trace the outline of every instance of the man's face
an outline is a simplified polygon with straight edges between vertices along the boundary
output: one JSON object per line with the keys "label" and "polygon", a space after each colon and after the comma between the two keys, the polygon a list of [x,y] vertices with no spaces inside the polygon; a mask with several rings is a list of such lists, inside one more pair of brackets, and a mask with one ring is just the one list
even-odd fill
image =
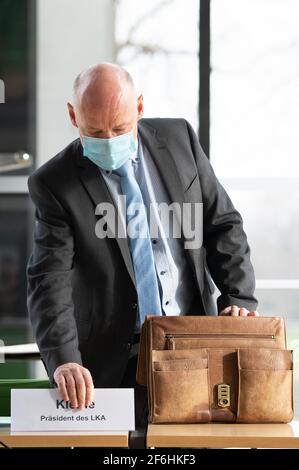
{"label": "man's face", "polygon": [[84,104],[75,108],[68,102],[68,106],[70,117],[73,124],[78,127],[81,140],[83,136],[88,136],[98,138],[110,138],[133,131],[135,139],[137,139],[137,122],[142,117],[143,111],[143,98],[141,94],[138,98],[131,96],[126,96],[112,97],[112,99],[101,99],[100,101],[95,99],[85,100]]}

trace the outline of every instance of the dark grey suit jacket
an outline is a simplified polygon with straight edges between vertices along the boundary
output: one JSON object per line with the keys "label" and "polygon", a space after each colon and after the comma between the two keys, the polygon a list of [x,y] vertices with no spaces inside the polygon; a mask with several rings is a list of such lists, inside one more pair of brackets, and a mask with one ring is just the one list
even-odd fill
{"label": "dark grey suit jacket", "polygon": [[[67,362],[76,362],[85,366],[91,371],[95,385],[99,387],[116,387],[120,384],[127,362],[135,326],[137,310],[137,296],[133,271],[127,240],[123,238],[96,238],[95,225],[102,215],[95,215],[95,206],[101,202],[113,202],[106,185],[97,167],[90,160],[83,156],[81,142],[77,139],[38,169],[29,177],[28,184],[30,195],[36,208],[35,215],[34,246],[27,268],[28,290],[28,310],[42,358],[51,380],[56,367]],[[227,194],[216,178],[211,166],[200,146],[196,135],[190,125],[183,119],[157,119],[139,120],[138,128],[143,143],[150,151],[173,202],[203,202],[203,246],[198,249],[185,251],[194,275],[198,298],[191,310],[184,314],[213,315],[217,314],[212,296],[214,289],[210,274],[221,293],[217,301],[219,311],[232,303],[255,310],[257,302],[253,295],[255,282],[253,269],[250,260],[250,251],[243,228],[241,216],[235,209]]]}

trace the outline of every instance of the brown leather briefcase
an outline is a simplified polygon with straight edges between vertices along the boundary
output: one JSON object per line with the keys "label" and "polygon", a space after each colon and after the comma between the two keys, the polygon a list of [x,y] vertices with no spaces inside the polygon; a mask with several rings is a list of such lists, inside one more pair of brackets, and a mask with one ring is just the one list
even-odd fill
{"label": "brown leather briefcase", "polygon": [[150,423],[193,423],[216,422],[261,423],[276,423],[289,422],[293,417],[293,364],[292,351],[286,349],[285,321],[281,318],[273,317],[190,316],[147,316],[142,328],[136,378],[138,383],[148,387],[149,419]]}

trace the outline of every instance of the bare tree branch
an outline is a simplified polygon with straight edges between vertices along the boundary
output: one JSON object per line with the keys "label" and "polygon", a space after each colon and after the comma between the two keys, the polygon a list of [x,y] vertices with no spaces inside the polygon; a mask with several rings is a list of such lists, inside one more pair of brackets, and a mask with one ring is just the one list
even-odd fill
{"label": "bare tree branch", "polygon": [[[116,44],[116,52],[119,56],[120,51],[126,47],[130,47],[135,48],[135,52],[131,59],[132,60],[140,54],[154,55],[156,53],[161,53],[167,55],[173,54],[188,55],[194,55],[194,52],[186,50],[169,50],[163,47],[156,44],[148,44],[136,42],[133,38],[134,34],[147,20],[152,18],[164,8],[175,1],[173,0],[162,0],[150,10],[145,14],[139,18],[137,22],[129,29],[126,41]],[[116,8],[121,4],[122,0],[114,0]]]}
{"label": "bare tree branch", "polygon": [[159,53],[157,52],[167,55],[171,54],[190,55],[190,56],[195,54],[194,52],[186,50],[170,50],[154,44],[150,45],[151,44],[145,44],[137,42],[130,40],[128,40],[124,42],[116,45],[117,52],[126,47],[131,47],[137,49],[136,53],[152,54]]}
{"label": "bare tree branch", "polygon": [[158,13],[165,7],[172,3],[173,3],[174,0],[163,0],[160,2],[154,7],[145,14],[139,18],[137,22],[132,26],[128,32],[128,41],[132,40],[132,37],[134,33],[138,30],[141,25],[149,19],[153,17]]}

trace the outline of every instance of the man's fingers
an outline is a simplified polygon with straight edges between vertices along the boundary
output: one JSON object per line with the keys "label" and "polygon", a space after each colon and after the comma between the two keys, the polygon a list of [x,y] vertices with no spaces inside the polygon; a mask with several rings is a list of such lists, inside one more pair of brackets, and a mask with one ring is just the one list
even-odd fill
{"label": "man's fingers", "polygon": [[76,386],[75,381],[72,374],[70,372],[66,372],[68,373],[65,373],[65,377],[67,390],[69,397],[69,399],[73,408],[77,408],[78,406],[77,394],[76,390]]}
{"label": "man's fingers", "polygon": [[230,315],[231,311],[231,306],[229,306],[227,307],[220,312],[220,315]]}
{"label": "man's fingers", "polygon": [[69,399],[68,392],[67,394],[66,382],[64,377],[61,373],[59,377],[57,380],[57,384],[59,392],[63,400],[68,401]]}
{"label": "man's fingers", "polygon": [[85,400],[86,394],[85,381],[81,370],[78,370],[74,371],[73,376],[75,381],[77,398],[78,402],[78,407],[82,410],[85,406]]}
{"label": "man's fingers", "polygon": [[246,316],[250,313],[249,310],[248,310],[245,308],[240,308],[240,316]]}
{"label": "man's fingers", "polygon": [[85,382],[86,392],[85,402],[85,406],[89,406],[92,403],[94,394],[94,387],[92,378],[90,372],[86,369],[85,369],[82,371]]}
{"label": "man's fingers", "polygon": [[53,377],[58,387],[60,395],[65,401],[69,401],[72,407],[82,409],[92,403],[93,399],[93,390],[94,392],[93,380],[90,371],[78,363],[66,363],[58,366],[54,373]]}
{"label": "man's fingers", "polygon": [[230,316],[259,316],[259,313],[256,311],[249,311],[247,308],[243,307],[239,307],[235,305],[231,305],[233,306],[229,306],[222,310],[219,314],[221,316],[229,315]]}
{"label": "man's fingers", "polygon": [[239,316],[239,307],[235,305],[234,304],[231,308],[231,316]]}

